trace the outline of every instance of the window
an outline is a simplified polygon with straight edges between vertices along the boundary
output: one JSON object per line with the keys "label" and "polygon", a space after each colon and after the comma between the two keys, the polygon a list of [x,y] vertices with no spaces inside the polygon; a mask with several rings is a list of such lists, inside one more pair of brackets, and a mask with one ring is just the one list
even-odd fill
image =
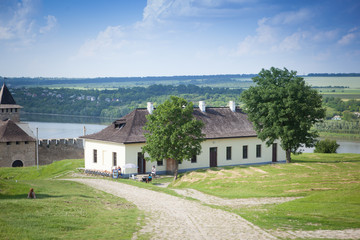
{"label": "window", "polygon": [[10,145],[11,145],[11,142],[8,142],[5,144]]}
{"label": "window", "polygon": [[117,153],[115,152],[113,152],[113,166],[117,166]]}
{"label": "window", "polygon": [[17,112],[17,109],[14,109],[15,112]]}
{"label": "window", "polygon": [[95,148],[93,151],[93,162],[96,163],[97,163],[97,151]]}
{"label": "window", "polygon": [[29,144],[29,142],[27,141],[25,141],[25,144]]}
{"label": "window", "polygon": [[256,157],[259,158],[261,157],[261,145],[256,145]]}
{"label": "window", "polygon": [[21,143],[17,141],[16,140],[16,145],[19,145]]}
{"label": "window", "polygon": [[232,155],[231,157],[232,153],[232,148],[231,147],[227,147],[226,150],[226,160],[231,160],[231,159]]}
{"label": "window", "polygon": [[197,161],[197,157],[195,154],[191,159],[191,163],[196,163]]}
{"label": "window", "polygon": [[246,145],[244,146],[243,147],[243,159],[247,159],[248,157],[248,146]]}
{"label": "window", "polygon": [[163,160],[159,161],[157,161],[157,166],[163,166]]}

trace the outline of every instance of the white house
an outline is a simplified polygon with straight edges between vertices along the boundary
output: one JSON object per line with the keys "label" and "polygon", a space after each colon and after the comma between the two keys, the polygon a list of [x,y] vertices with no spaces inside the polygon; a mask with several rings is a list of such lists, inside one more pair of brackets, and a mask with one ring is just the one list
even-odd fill
{"label": "white house", "polygon": [[[179,172],[202,168],[252,164],[263,164],[281,161],[285,161],[286,156],[284,150],[276,143],[269,147],[257,137],[256,133],[253,128],[252,124],[248,119],[246,114],[236,107],[233,101],[229,102],[230,107],[206,107],[204,102],[200,101],[199,108],[194,108],[193,116],[205,123],[202,131],[205,135],[205,140],[202,144],[202,150],[200,155],[193,157],[190,161],[184,160],[182,164],[179,164]],[[155,165],[158,173],[168,173],[173,171],[174,165],[172,159],[156,162],[146,162],[141,152],[141,148],[146,144],[145,140],[143,127],[146,122],[146,115],[152,113],[154,107],[149,102],[147,109],[137,109],[120,119],[113,122],[110,126],[95,134],[87,135],[82,137],[85,141],[84,151],[85,163],[85,169],[105,170],[109,171],[115,166],[123,166],[130,163],[139,167],[137,168],[123,168],[124,174],[150,173],[153,165]]]}

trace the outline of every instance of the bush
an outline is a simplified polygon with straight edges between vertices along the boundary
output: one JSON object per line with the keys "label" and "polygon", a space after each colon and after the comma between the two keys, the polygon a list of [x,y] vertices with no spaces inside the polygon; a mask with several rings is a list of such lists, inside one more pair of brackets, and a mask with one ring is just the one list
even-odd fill
{"label": "bush", "polygon": [[314,153],[336,153],[337,148],[341,145],[337,144],[336,140],[334,140],[324,139],[326,140],[318,141],[315,145]]}

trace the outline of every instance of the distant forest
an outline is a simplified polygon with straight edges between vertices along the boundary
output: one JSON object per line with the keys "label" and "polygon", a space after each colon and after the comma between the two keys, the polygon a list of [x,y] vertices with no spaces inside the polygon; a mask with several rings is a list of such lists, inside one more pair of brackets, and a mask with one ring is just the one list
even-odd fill
{"label": "distant forest", "polygon": [[255,74],[238,74],[232,75],[229,74],[225,75],[208,75],[186,76],[157,76],[151,77],[152,76],[144,77],[109,77],[87,78],[45,78],[41,77],[35,78],[24,77],[16,78],[6,78],[5,81],[11,84],[12,87],[31,86],[37,86],[62,85],[69,84],[73,85],[78,84],[121,83],[130,83],[128,82],[137,83],[142,83],[146,82],[153,83],[169,82],[168,81],[172,82],[176,81],[180,84],[192,84],[196,85],[201,84],[207,84],[229,82],[236,81],[236,79],[249,79],[257,75]]}
{"label": "distant forest", "polygon": [[113,90],[83,90],[67,88],[54,89],[50,88],[36,87],[27,88],[23,87],[10,89],[16,102],[23,107],[23,112],[34,113],[63,114],[69,115],[92,116],[111,118],[113,119],[118,118],[128,113],[135,108],[146,107],[146,102],[153,102],[155,106],[160,103],[164,102],[171,95],[179,96],[195,103],[204,99],[208,106],[226,106],[230,100],[238,102],[242,89],[202,87],[189,84],[190,85],[153,85],[145,87],[120,88]]}
{"label": "distant forest", "polygon": [[[0,80],[2,78],[13,87],[30,86],[40,86],[63,85],[95,84],[118,83],[150,83],[150,85],[155,83],[174,82],[178,84],[208,85],[222,83],[229,83],[244,80],[248,80],[258,75],[256,74],[225,74],[223,75],[199,75],[177,76],[158,76],[136,77],[109,77],[87,78],[46,78],[42,77],[32,78],[28,77],[6,78],[0,76]],[[298,75],[304,77],[345,77],[360,76],[360,73],[310,73],[306,75]]]}

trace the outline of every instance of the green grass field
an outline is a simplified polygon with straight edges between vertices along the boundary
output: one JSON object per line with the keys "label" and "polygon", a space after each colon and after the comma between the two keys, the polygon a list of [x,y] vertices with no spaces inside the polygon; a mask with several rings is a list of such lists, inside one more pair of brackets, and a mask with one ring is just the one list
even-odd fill
{"label": "green grass field", "polygon": [[226,210],[234,212],[257,225],[264,228],[273,229],[309,230],[324,229],[336,229],[359,228],[360,224],[360,154],[303,154],[293,156],[294,163],[245,167],[234,167],[218,168],[191,172],[184,175],[171,186],[181,188],[192,188],[208,194],[226,198],[276,197],[303,197],[296,200],[280,204],[272,204],[242,208],[225,208]]}
{"label": "green grass field", "polygon": [[[77,168],[83,166],[84,160],[64,160],[45,166],[41,166],[38,171],[35,167],[13,168],[0,168],[0,239],[131,239],[133,233],[139,229],[138,223],[143,218],[143,214],[132,204],[124,200],[75,182],[58,180],[58,177],[63,176]],[[37,198],[35,199],[27,199],[27,194],[30,187],[34,188]]]}

